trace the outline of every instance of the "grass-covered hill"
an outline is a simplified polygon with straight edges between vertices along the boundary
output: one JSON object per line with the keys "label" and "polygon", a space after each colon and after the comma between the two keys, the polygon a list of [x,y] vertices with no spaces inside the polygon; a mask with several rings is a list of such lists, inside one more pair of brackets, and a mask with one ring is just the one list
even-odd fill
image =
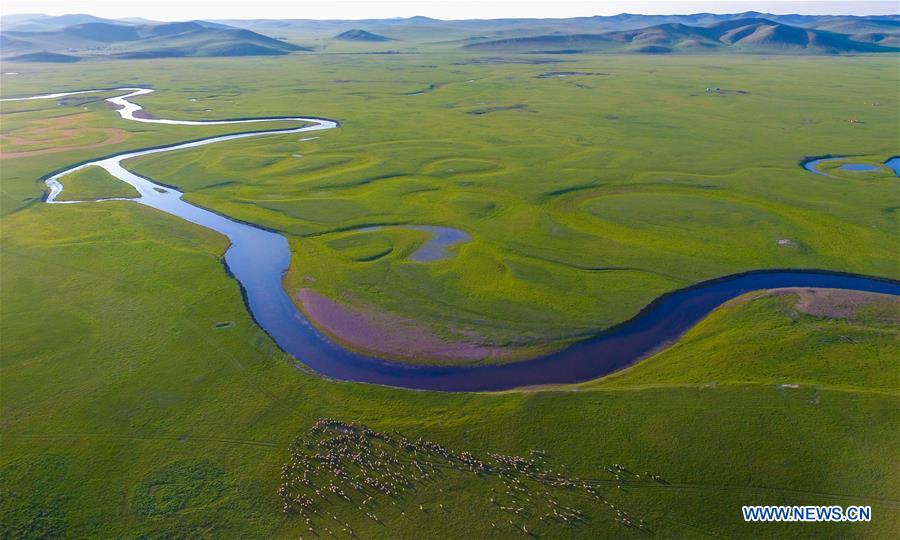
{"label": "grass-covered hill", "polygon": [[581,52],[678,53],[688,52],[814,54],[866,53],[900,50],[900,16],[838,16],[782,15],[748,12],[731,14],[638,15],[627,14],[556,19],[529,19],[441,20],[424,17],[354,20],[206,20],[170,23],[163,23],[142,19],[104,19],[88,15],[51,16],[30,14],[7,15],[0,18],[0,46],[5,57],[47,51],[84,57],[127,58],[158,58],[162,57],[272,55],[311,48],[331,52],[385,52],[387,46],[399,52],[421,52],[442,50],[538,52],[551,51]]}
{"label": "grass-covered hill", "polygon": [[358,29],[350,29],[335,36],[334,39],[348,41],[378,42],[391,41],[391,38],[381,35]]}
{"label": "grass-covered hill", "polygon": [[1,33],[5,51],[26,54],[37,52],[62,53],[79,57],[143,58],[278,55],[290,53],[305,48],[245,29],[233,28],[218,24],[196,21],[139,25],[104,22],[88,22],[51,30],[34,32],[13,30]]}
{"label": "grass-covered hill", "polygon": [[816,24],[816,28],[844,34],[850,34],[856,41],[873,42],[882,45],[896,47],[900,46],[900,21],[892,19],[836,19]]}
{"label": "grass-covered hill", "polygon": [[20,62],[62,63],[68,63],[80,61],[80,57],[65,54],[42,51],[41,52],[29,53],[9,57],[8,60]]}
{"label": "grass-covered hill", "polygon": [[[890,45],[892,40],[880,41],[888,37],[896,38],[900,30],[900,17],[895,15],[875,16],[817,15],[784,15],[753,12],[726,14],[699,13],[695,14],[663,15],[628,14],[550,19],[517,18],[473,20],[442,20],[423,17],[359,20],[271,20],[263,19],[217,21],[236,27],[246,28],[269,35],[285,36],[299,43],[305,43],[310,39],[330,40],[333,36],[349,30],[361,30],[403,40],[403,47],[412,49],[422,44],[437,44],[455,42],[460,45],[476,41],[490,41],[553,35],[564,36],[637,30],[665,24],[677,24],[689,26],[708,26],[730,21],[750,19],[764,19],[780,24],[852,35],[856,41]],[[876,40],[866,34],[885,34]]]}
{"label": "grass-covered hill", "polygon": [[5,30],[28,31],[45,31],[59,29],[74,25],[95,22],[120,22],[85,14],[71,14],[54,16],[39,14],[14,14],[0,16],[0,25]]}
{"label": "grass-covered hill", "polygon": [[536,51],[560,49],[591,51],[663,53],[716,50],[726,52],[779,52],[825,54],[832,54],[891,51],[896,49],[882,45],[875,39],[859,40],[850,35],[780,23],[767,19],[750,18],[724,21],[707,26],[692,26],[677,22],[660,24],[639,29],[591,34],[553,34],[484,41],[468,44],[464,48],[476,50],[495,50]]}

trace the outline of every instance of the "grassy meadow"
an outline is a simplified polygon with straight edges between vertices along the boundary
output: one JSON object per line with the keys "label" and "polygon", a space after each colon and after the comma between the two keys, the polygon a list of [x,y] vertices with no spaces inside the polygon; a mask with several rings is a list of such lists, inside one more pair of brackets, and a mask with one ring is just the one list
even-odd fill
{"label": "grassy meadow", "polygon": [[69,201],[88,200],[93,200],[118,197],[127,198],[137,198],[140,194],[130,185],[122,182],[98,166],[90,166],[67,175],[65,179],[64,190],[60,193],[59,200]]}
{"label": "grassy meadow", "polygon": [[[812,175],[797,165],[807,155],[845,154],[876,164],[898,152],[895,80],[874,75],[888,69],[892,59],[650,58],[583,57],[560,64],[501,64],[458,56],[423,59],[413,55],[374,62],[358,57],[317,57],[302,68],[284,67],[285,62],[250,68],[245,86],[229,76],[228,86],[208,85],[209,99],[197,89],[155,93],[143,102],[166,117],[193,116],[184,99],[191,95],[216,115],[312,113],[341,120],[341,131],[324,132],[311,142],[294,135],[245,140],[155,157],[137,158],[131,165],[136,172],[182,188],[192,202],[287,233],[296,256],[287,283],[292,291],[305,287],[350,305],[364,305],[423,321],[437,331],[474,333],[484,344],[541,348],[558,346],[624,320],[661,293],[705,279],[755,268],[823,268],[897,277],[896,178],[886,170],[876,174],[846,173],[836,180]],[[399,227],[407,224],[446,225],[467,231],[474,241],[455,247],[455,257],[427,265],[407,259],[425,235]],[[568,71],[594,75],[536,78],[544,73]],[[226,87],[236,93],[235,104],[221,102]],[[712,85],[725,89],[721,95],[704,91]],[[287,74],[294,68],[305,74],[298,79]],[[407,95],[430,87],[426,94]]]}
{"label": "grassy meadow", "polygon": [[[898,403],[897,324],[875,316],[839,319],[800,314],[791,296],[752,295],[721,308],[669,349],[609,378],[570,387],[487,394],[419,392],[324,380],[291,360],[253,323],[220,260],[227,245],[217,234],[128,201],[45,206],[39,178],[50,171],[104,154],[233,131],[235,126],[163,126],[122,121],[96,95],[76,100],[2,103],[3,153],[41,150],[41,144],[7,140],[7,135],[30,138],[52,118],[87,114],[80,126],[127,131],[123,140],[95,148],[109,133],[37,133],[65,151],[3,158],[0,230],[0,536],[14,538],[316,538],[333,519],[350,525],[359,537],[522,538],[522,523],[542,538],[709,537],[890,538],[900,526]],[[302,114],[340,119],[340,130],[236,141],[132,161],[131,170],[182,190],[190,202],[285,233],[295,253],[285,283],[291,293],[305,286],[339,301],[417,318],[437,332],[476,332],[484,342],[542,348],[559,346],[625,319],[662,292],[728,273],[767,267],[827,268],[898,278],[897,178],[884,172],[813,175],[797,165],[806,156],[838,154],[875,164],[899,152],[895,58],[635,57],[577,55],[552,63],[540,56],[493,57],[435,53],[413,55],[293,55],[281,58],[92,62],[74,66],[18,65],[3,81],[3,96],[147,83],[160,90],[138,101],[161,118],[218,118]],[[645,531],[621,526],[610,509],[589,500],[573,500],[588,517],[576,527],[503,512],[490,502],[489,480],[451,471],[396,498],[375,497],[380,524],[352,506],[334,501],[311,535],[302,519],[282,513],[277,491],[291,442],[325,416],[486,456],[543,450],[554,467],[581,478],[605,478],[614,464],[659,475],[668,483],[605,488],[603,496],[649,524]],[[740,517],[743,504],[872,504],[872,523],[748,525]],[[407,259],[427,237],[400,225],[446,225],[471,235],[449,258],[422,264]],[[86,172],[65,185],[73,198],[98,196],[109,179]],[[596,75],[537,77],[567,70]]]}

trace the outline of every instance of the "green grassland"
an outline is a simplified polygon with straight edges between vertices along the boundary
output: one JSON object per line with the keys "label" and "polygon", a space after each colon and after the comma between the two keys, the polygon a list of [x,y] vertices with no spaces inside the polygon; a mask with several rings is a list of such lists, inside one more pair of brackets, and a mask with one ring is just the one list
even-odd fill
{"label": "green grassland", "polygon": [[[851,322],[796,314],[790,297],[761,297],[731,304],[708,318],[675,346],[615,376],[574,387],[483,395],[418,392],[324,380],[291,360],[253,323],[220,261],[227,241],[212,232],[130,202],[40,205],[42,174],[102,154],[233,131],[235,126],[183,127],[123,122],[100,101],[60,107],[51,101],[3,105],[4,124],[88,110],[97,126],[129,130],[129,139],[113,146],[2,160],[3,191],[0,242],[0,524],[5,537],[248,538],[308,536],[305,522],[282,513],[277,490],[291,442],[324,416],[438,442],[459,451],[524,455],[536,448],[574,477],[601,478],[613,463],[663,476],[669,485],[605,489],[605,496],[650,525],[650,535],[665,537],[891,537],[900,525],[897,461],[898,386],[896,325],[865,317]],[[562,344],[624,319],[661,292],[720,274],[761,267],[819,267],[897,277],[896,178],[880,173],[824,178],[799,169],[805,155],[858,154],[874,164],[896,153],[896,82],[891,58],[631,58],[582,56],[556,65],[472,63],[478,56],[323,55],[272,59],[120,62],[73,66],[16,65],[21,79],[4,79],[4,95],[141,83],[161,89],[139,101],[158,117],[201,118],[306,114],[340,119],[341,130],[232,142],[130,163],[137,172],[181,188],[189,201],[286,233],[295,252],[287,287],[310,286],[331,297],[342,294],[440,325],[472,326],[499,343]],[[328,507],[361,537],[522,537],[491,503],[487,480],[446,470],[442,479],[401,496],[374,500],[381,525],[350,505]],[[739,517],[742,504],[872,504],[874,516],[869,524],[747,525]],[[362,234],[360,226],[429,223],[463,229],[473,237],[449,259],[423,265],[406,258],[424,239],[420,232],[391,227]],[[649,534],[621,527],[607,508],[578,500],[589,518],[579,527],[540,523],[530,527],[541,537],[622,538]],[[606,76],[538,79],[542,72],[577,70]],[[745,90],[750,94],[706,95],[709,85]],[[424,95],[406,96],[433,83],[440,86]],[[778,247],[777,239],[792,239],[797,248]],[[528,107],[467,114],[518,104]]]}
{"label": "green grassland", "polygon": [[[840,341],[840,322],[808,318],[794,326],[783,303],[749,302],[717,314],[687,336],[684,343],[611,380],[571,390],[483,395],[427,393],[327,381],[294,366],[249,319],[236,286],[217,261],[225,243],[214,234],[125,201],[92,205],[37,206],[4,218],[3,263],[2,473],[4,496],[0,518],[8,531],[29,531],[30,536],[111,537],[295,537],[307,529],[302,521],[282,515],[276,491],[290,441],[320,417],[332,417],[437,441],[461,452],[523,454],[539,448],[569,473],[595,479],[614,463],[663,476],[674,488],[604,490],[609,499],[651,525],[657,536],[888,536],[898,526],[896,452],[897,395],[896,364],[871,358],[871,349],[893,347],[897,328],[884,335],[883,326],[862,323],[854,332],[874,336],[860,346]],[[382,526],[344,504],[334,508],[359,536],[415,537],[425,529],[440,537],[514,537],[510,531],[492,531],[489,523],[507,519],[489,506],[486,480],[446,473],[447,482],[425,485],[397,501],[407,514],[402,517],[386,497],[375,502]],[[740,522],[739,505],[750,503],[872,503],[876,518],[868,525],[748,526]],[[576,529],[556,525],[536,528],[543,537],[612,537],[645,536],[617,526],[608,510],[580,501],[590,520]],[[817,343],[816,353],[794,359],[795,349],[773,350],[773,327],[795,342]],[[840,380],[819,364],[820,355],[843,358],[856,369]],[[735,344],[724,349],[707,342]]]}
{"label": "green grassland", "polygon": [[586,387],[614,387],[620,383],[629,386],[642,383],[651,384],[664,380],[671,384],[740,383],[755,381],[776,385],[787,384],[813,385],[818,384],[855,391],[890,392],[900,387],[900,372],[897,368],[896,349],[896,325],[900,312],[896,302],[869,310],[880,315],[889,314],[887,318],[864,313],[852,320],[815,317],[798,313],[793,307],[796,297],[777,297],[751,293],[724,306],[695,327],[676,344],[646,361],[599,381],[584,383]]}
{"label": "green grassland", "polygon": [[112,176],[105,170],[96,166],[90,166],[70,174],[65,177],[64,190],[57,199],[62,200],[79,200],[100,199],[116,197],[129,198],[137,198],[139,194],[136,189]]}
{"label": "green grassland", "polygon": [[[300,60],[248,68],[247,83],[228,78],[244,112],[314,113],[342,120],[342,128],[302,143],[297,135],[244,140],[171,154],[160,160],[151,155],[129,163],[137,172],[181,188],[192,202],[287,233],[295,255],[287,286],[293,291],[309,286],[334,299],[347,299],[425,321],[437,329],[473,332],[486,343],[540,348],[557,347],[626,319],[659,294],[699,281],[750,269],[783,267],[822,268],[897,277],[896,178],[888,171],[826,178],[806,172],[797,164],[808,155],[847,154],[875,164],[898,152],[895,78],[878,76],[894,59],[665,58],[585,56],[555,64],[476,64],[467,56],[429,57],[427,66],[420,57],[386,57],[379,62],[324,56],[303,58],[302,78],[294,79],[283,66]],[[455,257],[423,265],[407,258],[425,236],[390,224],[442,224],[467,231],[474,240],[454,249]],[[178,116],[181,92],[153,94],[144,100],[151,109]],[[535,78],[548,71],[596,73],[589,76]],[[216,93],[209,106],[233,111]],[[721,95],[704,91],[710,85],[725,89]],[[378,232],[358,230],[384,224]]]}
{"label": "green grassland", "polygon": [[[233,126],[165,126],[123,121],[116,112],[102,100],[118,93],[102,92],[83,96],[73,96],[59,100],[40,100],[2,103],[3,135],[27,137],[34,125],[45,127],[41,122],[57,120],[69,116],[78,116],[77,128],[113,128],[127,132],[127,136],[123,141],[88,149],[78,147],[95,144],[99,141],[95,133],[84,129],[80,132],[54,137],[52,131],[45,146],[58,151],[30,156],[10,157],[2,159],[3,184],[0,188],[0,214],[5,215],[23,210],[41,200],[45,187],[41,179],[48,174],[80,162],[129,150],[233,132]],[[100,88],[136,84],[135,79],[117,77],[117,70],[101,71],[99,75],[87,81],[75,71],[67,78],[56,66],[51,70],[36,63],[28,83],[14,84],[4,79],[4,97],[36,95],[53,91],[72,91],[95,87]],[[4,141],[1,150],[13,152],[37,149],[33,147],[22,148]],[[254,124],[260,129],[283,127],[284,122]],[[125,189],[120,186],[112,189],[110,193]],[[66,129],[73,126],[65,124]]]}

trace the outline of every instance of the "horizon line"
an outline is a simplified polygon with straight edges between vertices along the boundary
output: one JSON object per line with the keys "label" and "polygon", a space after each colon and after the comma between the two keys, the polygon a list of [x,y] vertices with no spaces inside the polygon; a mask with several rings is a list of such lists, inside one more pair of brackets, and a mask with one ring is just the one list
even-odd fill
{"label": "horizon line", "polygon": [[55,15],[39,12],[26,12],[0,13],[0,17],[31,15],[38,15],[46,17],[58,17],[84,15],[116,21],[132,19],[144,19],[154,22],[184,22],[196,20],[203,21],[262,21],[266,20],[279,21],[389,21],[394,20],[425,19],[443,22],[468,21],[472,20],[483,21],[526,20],[560,20],[594,18],[611,18],[623,16],[663,17],[705,15],[721,16],[751,14],[781,17],[797,16],[806,17],[853,17],[857,18],[878,17],[900,17],[900,13],[896,12],[861,15],[842,13],[812,14],[798,13],[785,13],[781,14],[752,10],[723,13],[718,13],[705,11],[697,12],[678,12],[644,13],[623,12],[612,15],[581,15],[565,17],[498,17],[480,18],[476,17],[464,18],[442,18],[423,15],[397,16],[378,18],[367,17],[361,18],[319,18],[285,17],[281,18],[273,17],[244,18],[240,17],[172,19],[171,20],[153,19],[140,16],[116,17],[107,17],[87,12],[74,12]]}

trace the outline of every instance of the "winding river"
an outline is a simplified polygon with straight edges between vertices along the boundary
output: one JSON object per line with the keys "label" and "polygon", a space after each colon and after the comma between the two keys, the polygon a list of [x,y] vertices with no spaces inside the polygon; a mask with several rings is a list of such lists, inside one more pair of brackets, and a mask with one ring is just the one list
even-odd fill
{"label": "winding river", "polygon": [[342,348],[315,329],[291,301],[281,282],[291,260],[288,242],[282,235],[230,219],[183,201],[181,192],[131,173],[122,166],[124,159],[207,145],[234,139],[332,129],[340,124],[333,120],[311,117],[278,117],[209,121],[166,120],[134,115],[143,108],[128,99],[154,92],[146,88],[118,88],[49,94],[0,100],[9,101],[58,98],[93,92],[122,92],[108,99],[123,119],[148,123],[188,125],[236,124],[277,121],[302,122],[302,127],[244,132],[121,153],[76,165],[44,177],[49,190],[45,202],[59,204],[81,202],[55,200],[64,187],[59,179],[74,171],[94,164],[137,189],[140,196],[132,200],[227,235],[231,244],[225,255],[225,266],[239,283],[251,315],[281,348],[320,374],[331,378],[417,389],[448,391],[490,391],[537,385],[572,383],[591,379],[619,370],[670,344],[722,303],[753,290],[788,287],[837,288],[900,295],[900,282],[864,276],[813,270],[763,270],[722,277],[661,296],[630,320],[562,350],[527,361],[509,364],[470,366],[417,366],[397,363],[358,354]]}

